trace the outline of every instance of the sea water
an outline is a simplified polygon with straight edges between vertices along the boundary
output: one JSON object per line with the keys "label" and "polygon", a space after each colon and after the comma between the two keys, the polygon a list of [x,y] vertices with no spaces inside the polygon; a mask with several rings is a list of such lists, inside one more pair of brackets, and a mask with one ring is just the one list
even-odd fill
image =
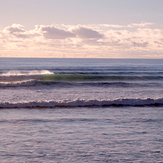
{"label": "sea water", "polygon": [[163,158],[163,120],[162,116],[163,106],[163,60],[127,59],[47,59],[7,58],[0,58],[0,130],[1,135],[0,140],[1,145],[0,150],[0,159],[2,163],[14,162],[18,163],[29,162],[80,162],[152,162],[162,162]]}

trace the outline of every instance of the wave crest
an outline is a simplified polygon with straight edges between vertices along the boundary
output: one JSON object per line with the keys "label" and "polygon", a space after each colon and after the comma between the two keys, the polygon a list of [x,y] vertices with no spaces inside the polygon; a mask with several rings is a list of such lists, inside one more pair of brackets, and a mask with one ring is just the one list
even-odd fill
{"label": "wave crest", "polygon": [[37,71],[39,70],[28,71],[22,72],[24,71],[12,71],[14,70],[10,71],[0,74],[0,79],[1,85],[5,84],[5,83],[2,82],[6,82],[6,83],[6,87],[8,83],[7,82],[10,82],[11,84],[15,84],[11,82],[18,82],[22,81],[26,82],[27,80],[31,80],[35,79],[37,80],[41,78],[42,76],[47,75],[51,75],[54,73],[47,70],[43,70]]}
{"label": "wave crest", "polygon": [[0,87],[14,87],[27,86],[32,86],[36,85],[37,81],[36,83],[36,80],[23,80],[23,81],[9,82],[0,82]]}
{"label": "wave crest", "polygon": [[1,102],[0,104],[0,108],[53,108],[60,107],[58,108],[64,107],[68,107],[72,108],[77,107],[115,107],[122,106],[120,107],[130,106],[134,107],[141,106],[154,106],[158,107],[159,106],[163,106],[163,98],[156,99],[152,99],[148,98],[146,99],[123,99],[105,100],[80,100],[80,99],[69,101],[70,100],[58,101],[40,101],[22,102]]}
{"label": "wave crest", "polygon": [[41,71],[36,70],[28,71],[24,72],[22,71],[12,70],[1,74],[0,76],[24,76],[39,75],[43,75],[52,74],[54,73],[47,70],[39,70]]}

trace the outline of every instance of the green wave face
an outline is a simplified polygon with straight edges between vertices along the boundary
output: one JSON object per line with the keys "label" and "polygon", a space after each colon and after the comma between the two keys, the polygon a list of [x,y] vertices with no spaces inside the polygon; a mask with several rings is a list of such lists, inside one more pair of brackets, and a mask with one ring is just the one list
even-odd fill
{"label": "green wave face", "polygon": [[90,80],[163,80],[163,77],[157,76],[104,76],[88,75],[80,75],[64,74],[48,74],[50,75],[45,75],[38,80],[41,81],[69,81],[67,80],[72,81]]}
{"label": "green wave face", "polygon": [[50,75],[46,75],[39,79],[39,80],[43,81],[47,81],[62,80],[94,80],[107,79],[107,76],[95,76],[91,75],[93,76],[87,75],[74,75],[60,74],[54,74]]}

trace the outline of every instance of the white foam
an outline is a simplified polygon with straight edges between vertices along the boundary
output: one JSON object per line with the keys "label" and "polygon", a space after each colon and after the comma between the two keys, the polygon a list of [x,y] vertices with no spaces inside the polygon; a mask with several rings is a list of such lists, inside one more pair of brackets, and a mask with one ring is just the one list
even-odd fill
{"label": "white foam", "polygon": [[163,106],[163,98],[158,98],[160,99],[124,99],[106,100],[80,100],[80,99],[69,101],[39,101],[21,102],[1,102],[0,104],[0,108],[37,108],[35,107],[42,108],[47,108],[64,107],[95,107],[118,106],[124,107],[126,106],[130,106],[134,107],[139,106]]}
{"label": "white foam", "polygon": [[10,82],[0,82],[0,87],[13,87],[26,86],[34,86],[36,84],[36,80],[22,80],[24,81]]}
{"label": "white foam", "polygon": [[1,74],[0,76],[27,76],[31,75],[29,76],[34,75],[41,75],[52,74],[54,73],[47,70],[39,70],[41,71],[36,70],[28,71],[26,72],[14,70],[12,70]]}
{"label": "white foam", "polygon": [[[36,70],[23,72],[24,71],[15,71],[11,70],[13,71],[9,71],[5,73],[0,74],[0,78],[1,86],[3,86],[4,83],[1,82],[10,82],[10,83],[9,85],[9,83],[5,83],[7,87],[7,85],[8,84],[9,87],[10,85],[11,84],[12,84],[11,82],[16,82],[18,83],[20,80],[23,85],[23,81],[25,83],[27,81],[34,80],[34,79],[36,80],[40,78],[44,75],[48,74],[52,74],[54,73],[47,70],[39,70],[41,71]],[[13,83],[13,86],[14,84],[16,83]]]}

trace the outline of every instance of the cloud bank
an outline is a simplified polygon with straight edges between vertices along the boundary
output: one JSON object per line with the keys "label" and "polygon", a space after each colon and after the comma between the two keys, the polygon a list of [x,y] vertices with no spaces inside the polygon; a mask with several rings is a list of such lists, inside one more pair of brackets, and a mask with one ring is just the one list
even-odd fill
{"label": "cloud bank", "polygon": [[85,57],[104,58],[163,58],[163,29],[154,28],[152,23],[142,23],[138,24],[129,24],[125,26],[113,24],[99,24],[77,25],[57,25],[36,25],[32,30],[26,30],[24,26],[20,24],[13,24],[4,28],[0,30],[0,57],[66,57],[81,58]]}

